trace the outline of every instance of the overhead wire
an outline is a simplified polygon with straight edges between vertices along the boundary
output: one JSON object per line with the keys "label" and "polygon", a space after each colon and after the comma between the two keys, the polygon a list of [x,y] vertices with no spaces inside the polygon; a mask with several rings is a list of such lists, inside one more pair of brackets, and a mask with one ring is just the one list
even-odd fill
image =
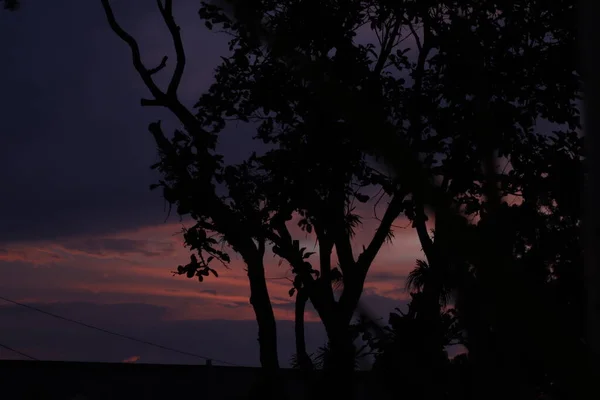
{"label": "overhead wire", "polygon": [[[133,341],[169,351],[192,357],[199,358],[208,361],[220,363],[226,365],[241,367],[243,366],[241,365],[230,362],[185,351],[162,345],[138,338],[112,331],[93,325],[80,321],[49,312],[33,306],[15,301],[2,296],[0,296],[0,300],[19,306],[62,320],[76,324],[95,330]],[[32,358],[24,354],[18,353],[29,358]]]}
{"label": "overhead wire", "polygon": [[25,353],[24,353],[4,344],[0,343],[0,347],[15,353],[29,359],[38,361],[38,359]]}

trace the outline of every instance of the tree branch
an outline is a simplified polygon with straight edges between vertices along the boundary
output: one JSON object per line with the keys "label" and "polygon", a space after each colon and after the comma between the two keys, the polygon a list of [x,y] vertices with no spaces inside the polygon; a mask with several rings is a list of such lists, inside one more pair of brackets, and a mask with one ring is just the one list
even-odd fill
{"label": "tree branch", "polygon": [[343,274],[345,274],[354,266],[355,262],[354,257],[352,253],[352,248],[350,238],[350,236],[343,225],[336,224],[336,229],[334,241],[339,263]]}
{"label": "tree branch", "polygon": [[155,99],[148,99],[142,98],[140,101],[140,105],[145,107],[146,106],[164,106],[164,103]]}
{"label": "tree branch", "polygon": [[387,61],[395,45],[395,40],[399,32],[401,25],[399,18],[394,24],[391,31],[386,35],[386,39],[382,45],[382,49],[375,67],[374,72],[377,76],[382,72],[385,67]]}
{"label": "tree branch", "polygon": [[434,256],[433,242],[427,230],[426,225],[426,221],[427,219],[424,210],[423,203],[419,202],[416,206],[417,207],[415,220],[413,222],[413,227],[416,228],[417,233],[424,253],[430,265],[432,264]]}
{"label": "tree branch", "polygon": [[150,71],[143,65],[138,44],[135,39],[118,24],[110,5],[110,0],[101,0],[107,19],[112,30],[130,47],[134,66],[136,70],[154,97],[154,99],[141,99],[141,106],[163,106],[169,109],[179,120],[194,139],[201,139],[203,147],[203,156],[210,158],[209,149],[214,149],[216,142],[214,135],[204,130],[200,122],[193,113],[178,100],[175,92],[180,81],[185,64],[185,56],[179,30],[172,16],[172,1],[166,1],[164,6],[159,0],[159,9],[169,28],[175,44],[177,55],[177,65],[167,93],[158,88],[152,78]]}
{"label": "tree branch", "polygon": [[288,261],[292,268],[294,273],[301,276],[304,282],[307,286],[311,285],[314,280],[309,270],[305,264],[307,264],[298,250],[294,246],[293,239],[285,222],[285,219],[278,215],[272,219],[272,225],[277,234],[267,233],[269,238],[275,245],[279,249],[277,254],[281,257]]}
{"label": "tree branch", "polygon": [[319,250],[320,266],[321,276],[327,280],[330,280],[331,266],[331,255],[333,244],[329,237],[324,230],[319,224],[315,224],[314,226],[317,239],[319,246]]}
{"label": "tree branch", "polygon": [[166,67],[166,63],[168,59],[168,56],[164,56],[158,66],[147,71],[151,75],[153,75],[157,73]]}
{"label": "tree branch", "polygon": [[274,243],[274,244],[279,246],[283,245],[284,246],[289,243],[291,245],[292,241],[292,237],[288,230],[283,217],[279,214],[278,214],[272,218],[271,222],[273,227],[277,232],[279,236],[277,237],[271,236],[270,238]]}
{"label": "tree branch", "polygon": [[115,17],[109,0],[101,0],[101,3],[105,12],[109,25],[116,35],[128,45],[131,51],[133,65],[145,84],[157,101],[164,99],[165,95],[158,87],[153,80],[150,71],[146,68],[141,60],[141,55],[138,43],[133,37],[120,26]]}
{"label": "tree branch", "polygon": [[176,53],[176,67],[167,90],[167,95],[174,98],[175,97],[184,72],[186,61],[185,52],[180,32],[180,28],[175,22],[172,9],[173,1],[171,0],[165,0],[164,6],[162,0],[157,0],[157,4],[164,21],[167,26],[172,38]]}
{"label": "tree branch", "polygon": [[417,46],[418,51],[421,52],[423,51],[423,46],[420,39],[415,30],[412,23],[410,21],[406,21],[408,27],[411,32],[412,36],[415,38],[415,42]]}
{"label": "tree branch", "polygon": [[314,279],[309,268],[310,264],[304,260],[300,254],[294,247],[292,237],[285,223],[285,220],[281,218],[275,218],[272,223],[279,236],[270,232],[268,237],[278,248],[278,255],[288,261],[292,268],[294,273],[301,279],[304,289],[311,302],[320,316],[325,321],[329,321],[333,314],[334,308],[334,299],[330,281],[326,282],[322,279]]}
{"label": "tree branch", "polygon": [[332,221],[331,231],[333,242],[335,246],[338,259],[342,273],[346,275],[355,264],[352,248],[349,226],[347,229],[345,216],[346,208],[346,199],[343,187],[337,184],[331,199],[328,202],[327,208],[331,210]]}
{"label": "tree branch", "polygon": [[333,244],[329,237],[320,226],[315,226],[315,230],[319,246],[319,263],[321,275],[320,279],[327,285],[323,287],[325,292],[324,296],[327,298],[327,301],[333,302],[334,298],[331,274],[331,256]]}
{"label": "tree branch", "polygon": [[163,132],[161,126],[161,120],[149,124],[148,129],[153,136],[158,147],[160,151],[169,156],[173,155],[174,151],[173,147],[170,141],[166,137]]}
{"label": "tree branch", "polygon": [[400,193],[396,193],[389,204],[385,212],[380,224],[367,248],[360,254],[357,261],[358,267],[362,274],[366,274],[376,256],[386,239],[390,231],[392,224],[402,211],[403,200],[405,196]]}

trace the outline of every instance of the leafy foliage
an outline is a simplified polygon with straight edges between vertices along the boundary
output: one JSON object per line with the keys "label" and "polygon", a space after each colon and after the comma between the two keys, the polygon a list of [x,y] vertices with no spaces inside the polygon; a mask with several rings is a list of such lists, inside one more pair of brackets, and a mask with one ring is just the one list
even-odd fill
{"label": "leafy foliage", "polygon": [[[402,212],[413,222],[427,259],[412,276],[412,284],[420,286],[421,310],[416,319],[430,329],[440,317],[440,306],[452,299],[464,324],[470,349],[492,364],[510,362],[499,341],[517,345],[513,334],[490,334],[490,330],[505,330],[516,323],[533,332],[525,311],[510,312],[526,302],[528,285],[540,285],[553,269],[547,261],[535,264],[530,258],[534,239],[548,222],[539,216],[569,196],[538,188],[545,176],[556,180],[550,156],[575,167],[580,153],[577,135],[579,117],[576,105],[580,84],[574,57],[565,57],[574,51],[575,11],[573,2],[488,2],[484,1],[388,2],[380,1],[320,2],[318,16],[313,12],[315,3],[293,1],[260,3],[265,41],[253,41],[237,31],[217,9],[205,8],[204,18],[229,30],[233,37],[230,43],[233,54],[217,69],[217,83],[199,102],[199,117],[208,129],[219,132],[229,119],[259,123],[257,138],[277,148],[259,159],[274,184],[268,198],[302,215],[302,227],[316,231],[320,244],[327,244],[327,234],[332,231],[346,290],[352,286],[351,274],[340,233],[343,225],[347,236],[352,232],[347,216],[333,218],[342,198],[347,210],[354,187],[379,186],[393,198],[389,209],[393,218]],[[378,173],[365,155],[376,155],[394,171],[393,178]],[[361,45],[356,39],[358,29],[367,26],[378,41]],[[500,305],[502,293],[523,275],[512,300]],[[539,119],[562,126],[552,136],[540,128]],[[426,221],[434,214],[434,236],[427,231]],[[517,206],[510,206],[503,200],[510,196],[521,198]],[[423,339],[440,343],[435,334],[421,335]],[[521,307],[530,311],[548,307],[536,300],[536,308]],[[319,310],[321,299],[313,293],[311,300]],[[312,26],[308,33],[300,26]]]}
{"label": "leafy foliage", "polygon": [[[391,234],[391,225],[403,210],[403,200],[408,193],[404,186],[379,172],[369,164],[361,142],[356,139],[374,125],[388,128],[387,115],[374,105],[386,103],[386,95],[378,78],[372,78],[369,48],[353,44],[356,31],[368,17],[360,13],[361,3],[320,2],[318,16],[313,11],[313,2],[287,2],[260,2],[268,44],[253,39],[221,10],[209,4],[202,5],[201,17],[209,21],[210,25],[223,27],[233,38],[230,42],[231,55],[216,69],[216,82],[197,104],[199,120],[208,131],[219,133],[230,120],[250,122],[258,124],[256,138],[272,148],[255,159],[265,177],[262,188],[271,215],[269,240],[274,244],[272,252],[289,262],[295,275],[294,288],[307,291],[327,330],[334,360],[342,352],[353,353],[350,323],[359,300],[366,275],[378,251]],[[355,260],[352,248],[352,237],[361,220],[354,207],[354,201],[367,202],[371,199],[363,191],[369,186],[384,187],[392,199],[378,230],[362,253]],[[299,226],[308,233],[314,233],[319,244],[319,268],[305,260],[286,223],[292,219],[292,214],[300,217]],[[338,280],[342,282],[340,299],[335,298],[332,286]],[[337,252],[338,268],[330,265],[333,249]],[[297,34],[307,23],[317,28],[313,31]],[[367,127],[363,114],[366,110],[372,116]],[[344,366],[351,368],[351,357],[347,357]]]}
{"label": "leafy foliage", "polygon": [[[185,233],[186,244],[199,254],[177,272],[201,279],[211,271],[209,260],[227,261],[229,256],[216,246],[224,242],[245,258],[250,278],[265,272],[254,262],[264,254],[267,243],[275,254],[289,263],[295,276],[289,296],[306,292],[328,332],[329,370],[338,371],[337,382],[347,379],[356,354],[352,324],[368,271],[383,243],[392,237],[392,222],[402,214],[410,220],[422,244],[425,260],[419,261],[408,282],[414,297],[408,314],[390,317],[392,341],[380,340],[381,366],[412,375],[411,393],[416,396],[421,384],[432,390],[420,395],[438,398],[449,394],[435,387],[436,378],[452,386],[443,376],[469,373],[475,396],[485,397],[493,386],[493,397],[531,396],[573,386],[573,381],[547,350],[553,341],[563,343],[558,359],[572,365],[580,351],[581,328],[567,329],[565,322],[579,322],[575,309],[583,302],[576,289],[581,282],[581,250],[578,244],[580,212],[576,195],[582,176],[578,109],[580,80],[574,55],[576,9],[572,0],[546,1],[375,1],[254,0],[231,8],[203,2],[199,14],[209,29],[219,28],[230,36],[229,54],[216,69],[215,82],[196,104],[194,116],[180,104],[170,88],[178,84],[177,73],[165,94],[147,83],[155,98],[145,103],[170,108],[185,126],[169,141],[156,124],[150,127],[160,150],[161,161],[155,166],[164,178],[158,186],[180,215],[190,215],[196,224]],[[231,121],[249,123],[256,128],[255,139],[270,147],[264,154],[253,154],[239,165],[225,165],[215,146],[220,134]],[[371,202],[370,191],[380,190],[390,199],[377,231],[356,259],[351,240],[361,221],[354,204]],[[316,236],[320,249],[313,258],[290,233],[289,224],[297,215],[299,228]],[[450,363],[443,348],[458,337],[470,354]],[[416,365],[413,373],[394,363],[398,356]],[[341,296],[334,296],[333,285],[340,283]],[[263,289],[261,307],[270,307]],[[154,69],[140,72],[147,82]],[[548,340],[537,340],[545,332],[552,332]],[[558,126],[551,135],[544,126]],[[335,249],[338,265],[331,265]],[[433,235],[427,223],[431,217]]]}

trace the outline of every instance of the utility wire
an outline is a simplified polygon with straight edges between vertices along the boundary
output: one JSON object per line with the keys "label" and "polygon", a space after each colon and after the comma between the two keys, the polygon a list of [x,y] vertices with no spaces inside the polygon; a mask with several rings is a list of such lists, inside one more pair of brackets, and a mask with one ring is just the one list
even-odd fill
{"label": "utility wire", "polygon": [[24,357],[28,358],[32,360],[36,360],[37,361],[38,359],[29,355],[19,351],[1,343],[0,342],[0,347],[6,349]]}
{"label": "utility wire", "polygon": [[[115,332],[79,321],[58,315],[32,306],[22,303],[0,296],[0,299],[13,304],[59,319],[80,325],[85,327],[116,336],[165,350],[205,360],[214,361],[222,364],[241,367],[241,365],[222,360],[204,356],[165,346],[158,344],[134,337]],[[18,353],[30,358],[31,357],[21,353]],[[10,350],[17,352],[15,350],[11,349]]]}

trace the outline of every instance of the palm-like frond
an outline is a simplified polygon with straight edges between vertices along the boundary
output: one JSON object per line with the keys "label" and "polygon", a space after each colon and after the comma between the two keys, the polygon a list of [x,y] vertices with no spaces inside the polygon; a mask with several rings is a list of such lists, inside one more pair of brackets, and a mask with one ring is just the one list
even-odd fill
{"label": "palm-like frond", "polygon": [[451,298],[453,284],[451,271],[434,271],[427,262],[423,260],[416,260],[416,266],[408,275],[405,284],[406,291],[421,293],[426,285],[431,285],[437,288],[440,304],[445,307],[449,302]]}
{"label": "palm-like frond", "polygon": [[415,268],[408,274],[405,284],[406,290],[410,292],[414,291],[418,292],[422,291],[423,288],[431,276],[431,271],[428,263],[423,260],[417,259]]}
{"label": "palm-like frond", "polygon": [[361,218],[358,214],[355,214],[351,212],[350,212],[345,215],[346,229],[350,237],[353,238],[355,235],[356,228],[362,223]]}

